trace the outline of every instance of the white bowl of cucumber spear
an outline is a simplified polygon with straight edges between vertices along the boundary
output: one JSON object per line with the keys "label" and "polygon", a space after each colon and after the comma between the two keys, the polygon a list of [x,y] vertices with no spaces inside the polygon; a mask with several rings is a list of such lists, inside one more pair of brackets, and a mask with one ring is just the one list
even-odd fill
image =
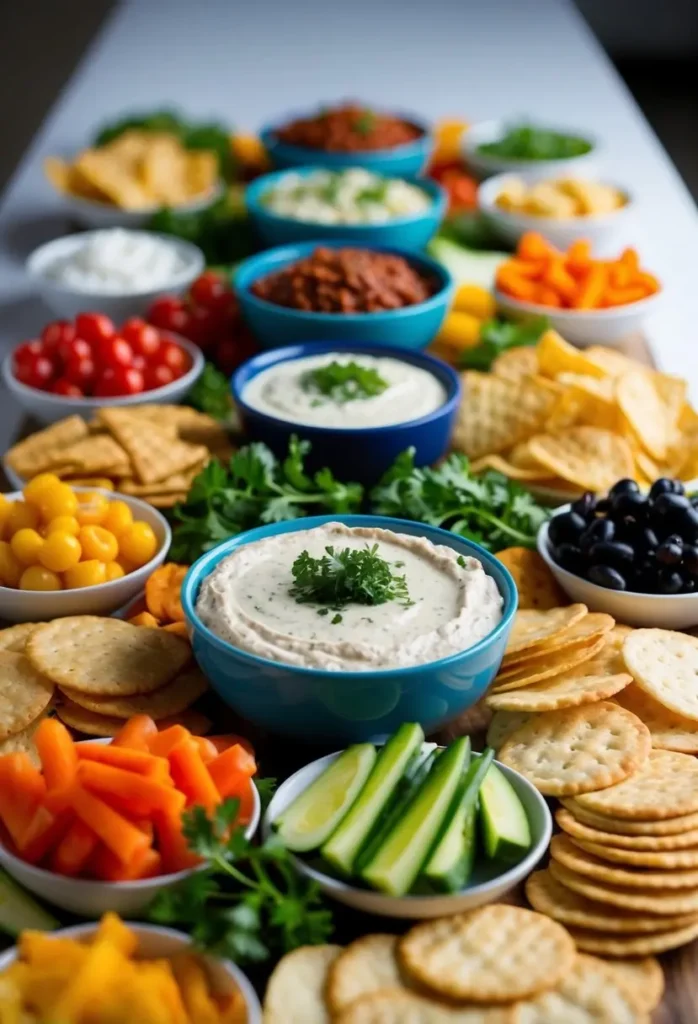
{"label": "white bowl of cucumber spear", "polygon": [[369,743],[360,743],[310,763],[280,785],[265,815],[264,834],[274,832],[294,855],[297,871],[315,880],[325,894],[356,909],[384,916],[416,919],[449,915],[498,899],[529,874],[546,851],[552,834],[552,819],[546,803],[535,788],[518,773],[494,761],[492,750],[473,754],[468,736],[459,738],[444,749],[426,741],[418,724],[405,724],[379,748]]}

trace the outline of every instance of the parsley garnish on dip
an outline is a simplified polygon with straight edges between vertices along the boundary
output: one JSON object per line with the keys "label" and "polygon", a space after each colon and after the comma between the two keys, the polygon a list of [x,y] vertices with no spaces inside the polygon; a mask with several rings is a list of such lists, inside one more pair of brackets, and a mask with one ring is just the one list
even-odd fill
{"label": "parsley garnish on dip", "polygon": [[487,635],[501,619],[502,600],[496,585],[476,558],[466,557],[447,546],[433,544],[428,539],[372,527],[353,527],[331,522],[315,528],[280,534],[237,548],[203,581],[196,606],[199,617],[214,633],[237,648],[287,665],[343,671],[368,671],[423,664],[462,652]]}
{"label": "parsley garnish on dip", "polygon": [[316,393],[342,403],[361,398],[368,398],[380,394],[389,387],[388,382],[383,379],[375,368],[361,365],[353,360],[345,364],[334,360],[327,364],[308,371],[302,376],[302,387],[307,391]]}

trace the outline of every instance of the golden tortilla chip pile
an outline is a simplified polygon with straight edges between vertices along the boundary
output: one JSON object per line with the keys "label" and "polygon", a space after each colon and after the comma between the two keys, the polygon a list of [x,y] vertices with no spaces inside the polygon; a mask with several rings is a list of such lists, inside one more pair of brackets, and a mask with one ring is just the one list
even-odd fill
{"label": "golden tortilla chip pile", "polygon": [[157,507],[168,508],[185,498],[192,481],[213,455],[226,460],[231,452],[226,431],[212,418],[186,406],[149,404],[125,408],[100,409],[90,423],[75,415],[40,430],[10,448],[5,457],[7,465],[26,481],[42,472],[51,472],[73,484],[104,487],[140,498]]}
{"label": "golden tortilla chip pile", "polygon": [[475,471],[491,468],[527,485],[573,494],[588,490],[606,492],[619,478],[632,477],[643,487],[662,475],[687,480],[698,475],[698,414],[686,401],[686,381],[653,370],[612,349],[594,346],[581,351],[568,344],[553,330],[545,332],[536,346],[511,349],[495,359],[491,373],[467,372],[463,375],[465,390],[453,443],[471,459]]}
{"label": "golden tortilla chip pile", "polygon": [[283,957],[270,977],[264,1000],[264,1024],[286,1024],[293,1020],[316,1024],[330,1019],[337,1024],[420,1024],[462,1021],[472,1024],[511,1024],[550,1021],[604,1021],[615,1024],[647,1024],[647,1014],[658,1003],[663,991],[663,977],[658,965],[614,963],[577,953],[574,941],[565,927],[546,914],[503,904],[491,904],[463,914],[418,923],[402,937],[388,934],[367,935],[346,946],[328,945],[299,948]]}
{"label": "golden tortilla chip pile", "polygon": [[213,194],[218,180],[218,159],[213,151],[186,149],[176,137],[171,134],[129,130],[104,146],[81,151],[71,163],[52,156],[44,164],[46,176],[57,190],[94,201],[113,205],[126,210],[144,210],[161,206],[177,206]]}

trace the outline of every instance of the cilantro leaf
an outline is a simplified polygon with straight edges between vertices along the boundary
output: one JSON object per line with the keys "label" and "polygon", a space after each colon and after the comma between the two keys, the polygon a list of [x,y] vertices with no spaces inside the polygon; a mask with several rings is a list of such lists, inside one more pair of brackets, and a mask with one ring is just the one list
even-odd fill
{"label": "cilantro leaf", "polygon": [[463,368],[485,371],[489,371],[496,357],[512,348],[534,345],[549,326],[549,320],[545,317],[537,317],[522,323],[512,323],[493,319],[483,324],[480,333],[480,339],[477,345],[465,352],[461,364]]}
{"label": "cilantro leaf", "polygon": [[377,396],[384,392],[390,385],[383,379],[375,368],[364,366],[354,360],[344,363],[335,360],[327,364],[306,372],[301,378],[301,387],[308,393],[321,395],[342,404],[351,401]]}
{"label": "cilantro leaf", "polygon": [[211,363],[206,363],[201,375],[190,390],[186,398],[187,404],[219,421],[224,422],[230,419],[233,407],[228,378]]}

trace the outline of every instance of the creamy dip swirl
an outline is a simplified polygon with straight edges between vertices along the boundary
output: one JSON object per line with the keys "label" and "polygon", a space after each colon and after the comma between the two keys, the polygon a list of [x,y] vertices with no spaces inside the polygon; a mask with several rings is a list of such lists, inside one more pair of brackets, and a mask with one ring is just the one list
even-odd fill
{"label": "creamy dip swirl", "polygon": [[[344,428],[378,427],[416,420],[440,408],[447,401],[447,391],[443,384],[429,371],[401,359],[343,352],[311,356],[279,363],[257,374],[244,388],[242,398],[248,407],[291,423]],[[354,362],[365,368],[375,370],[388,387],[379,394],[342,401],[314,390],[305,383],[307,373],[335,362],[342,364]]]}
{"label": "creamy dip swirl", "polygon": [[[349,527],[339,523],[329,523],[315,529],[282,534],[242,546],[220,562],[212,574],[203,581],[195,608],[200,618],[218,637],[249,653],[286,664],[339,671],[366,671],[424,664],[459,653],[485,637],[502,619],[502,599],[495,583],[476,558],[461,556],[449,546],[435,545],[426,539],[375,528]],[[391,600],[379,605],[350,604],[342,608],[340,621],[332,622],[334,616],[318,614],[319,605],[298,603],[291,595],[293,561],[304,551],[316,558],[324,556],[326,547],[358,549],[378,544],[378,555],[396,567],[395,571],[405,575],[411,604]]]}

